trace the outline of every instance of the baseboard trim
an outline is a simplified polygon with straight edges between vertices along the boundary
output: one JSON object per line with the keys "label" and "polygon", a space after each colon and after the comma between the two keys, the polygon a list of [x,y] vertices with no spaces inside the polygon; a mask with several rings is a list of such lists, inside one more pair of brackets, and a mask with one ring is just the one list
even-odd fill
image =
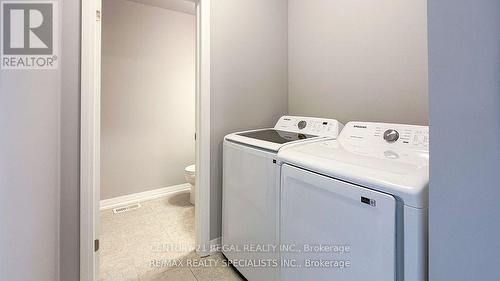
{"label": "baseboard trim", "polygon": [[221,249],[221,237],[214,239],[209,241],[208,244],[204,245],[201,245],[197,250],[197,254],[202,257],[205,257],[217,252],[219,252]]}
{"label": "baseboard trim", "polygon": [[221,247],[221,237],[214,239],[210,241],[209,240],[210,251],[209,249],[210,254],[214,253],[215,252],[219,252]]}
{"label": "baseboard trim", "polygon": [[123,196],[121,196],[100,201],[100,210],[105,210],[114,208],[134,203],[138,203],[155,199],[167,196],[174,193],[185,191],[190,189],[190,184],[187,183],[163,188],[162,188]]}

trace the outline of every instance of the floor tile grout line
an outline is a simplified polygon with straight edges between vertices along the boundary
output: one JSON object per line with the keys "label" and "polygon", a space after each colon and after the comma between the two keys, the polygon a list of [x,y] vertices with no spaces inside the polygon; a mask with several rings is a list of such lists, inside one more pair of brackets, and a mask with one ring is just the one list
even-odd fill
{"label": "floor tile grout line", "polygon": [[194,277],[196,281],[199,281],[196,275],[192,270],[191,268],[187,268],[189,269],[191,273]]}

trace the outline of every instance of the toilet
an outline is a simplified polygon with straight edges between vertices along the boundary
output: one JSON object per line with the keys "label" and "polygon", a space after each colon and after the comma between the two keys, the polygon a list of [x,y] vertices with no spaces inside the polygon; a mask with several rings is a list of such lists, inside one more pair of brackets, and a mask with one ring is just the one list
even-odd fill
{"label": "toilet", "polygon": [[195,181],[196,169],[195,165],[191,165],[185,168],[185,178],[188,184],[189,183],[191,185],[190,194],[190,203],[194,205],[195,205]]}

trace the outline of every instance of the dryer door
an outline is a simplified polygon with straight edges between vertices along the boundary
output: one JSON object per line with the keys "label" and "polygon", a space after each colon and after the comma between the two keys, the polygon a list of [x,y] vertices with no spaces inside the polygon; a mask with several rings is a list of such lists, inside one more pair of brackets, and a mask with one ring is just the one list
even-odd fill
{"label": "dryer door", "polygon": [[324,280],[355,281],[365,280],[376,281],[388,281],[395,280],[396,272],[396,199],[389,195],[364,188],[287,165],[282,166],[281,221],[281,250],[282,266],[280,280],[293,281],[313,280],[318,281]]}

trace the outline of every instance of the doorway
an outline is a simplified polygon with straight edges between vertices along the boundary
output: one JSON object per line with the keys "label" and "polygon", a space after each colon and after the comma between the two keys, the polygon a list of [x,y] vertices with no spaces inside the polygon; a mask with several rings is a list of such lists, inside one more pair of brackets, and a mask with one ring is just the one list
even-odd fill
{"label": "doorway", "polygon": [[[99,277],[100,254],[103,246],[101,239],[100,219],[101,205],[101,173],[102,149],[106,146],[102,145],[101,126],[102,121],[101,110],[109,107],[101,103],[102,97],[101,67],[103,61],[101,52],[102,40],[102,22],[107,16],[103,13],[101,0],[82,1],[82,46],[81,69],[81,153],[80,236],[80,279],[88,281],[97,281]],[[171,207],[178,210],[186,211],[185,216],[195,215],[192,228],[195,252],[200,256],[205,256],[211,253],[215,248],[209,236],[210,216],[209,210],[210,198],[209,182],[210,178],[210,122],[210,96],[209,77],[210,73],[209,44],[209,22],[210,0],[201,0],[193,3],[196,33],[195,38],[195,80],[195,107],[195,132],[196,191],[195,195],[196,207],[194,211],[189,204],[189,193],[185,193],[187,185],[174,185],[170,190],[165,192],[168,196],[160,198],[158,194],[148,197],[160,201],[159,207]],[[132,209],[145,200],[135,196],[128,196],[129,202],[109,199],[106,203],[109,210],[120,205],[125,205]],[[166,244],[160,239],[156,245],[151,244],[149,249],[161,250]],[[179,120],[172,120],[173,125]],[[117,158],[107,157],[112,161]],[[124,211],[118,208],[117,212]],[[110,167],[118,165],[113,163]]]}

